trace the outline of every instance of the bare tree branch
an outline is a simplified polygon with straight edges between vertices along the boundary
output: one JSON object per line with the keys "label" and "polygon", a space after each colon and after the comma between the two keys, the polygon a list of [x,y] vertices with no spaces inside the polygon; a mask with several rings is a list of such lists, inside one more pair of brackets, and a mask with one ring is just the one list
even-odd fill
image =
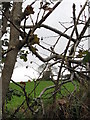
{"label": "bare tree branch", "polygon": [[[64,38],[70,39],[70,37],[71,36],[66,35],[68,34],[63,33],[60,31],[47,25],[43,24],[40,26],[43,27],[52,31],[60,35],[61,36],[66,37]],[[73,38],[71,38],[72,41],[75,42],[77,41]]]}

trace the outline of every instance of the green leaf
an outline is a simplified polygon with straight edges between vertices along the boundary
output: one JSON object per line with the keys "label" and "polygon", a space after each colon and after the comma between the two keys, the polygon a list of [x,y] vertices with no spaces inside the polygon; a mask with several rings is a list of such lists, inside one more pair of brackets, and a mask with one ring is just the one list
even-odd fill
{"label": "green leaf", "polygon": [[29,54],[28,50],[27,52],[26,50],[26,54]]}
{"label": "green leaf", "polygon": [[20,59],[23,59],[25,63],[27,60],[27,54],[22,54],[20,57]]}
{"label": "green leaf", "polygon": [[82,52],[85,56],[88,52],[88,50],[86,50]]}
{"label": "green leaf", "polygon": [[4,58],[6,57],[2,58],[2,63],[4,63],[6,58]]}
{"label": "green leaf", "polygon": [[23,54],[25,50],[21,50],[21,51]]}
{"label": "green leaf", "polygon": [[27,58],[24,58],[24,62],[28,61],[27,60]]}
{"label": "green leaf", "polygon": [[86,56],[84,57],[83,62],[84,64],[88,62],[90,62],[90,52],[87,52]]}

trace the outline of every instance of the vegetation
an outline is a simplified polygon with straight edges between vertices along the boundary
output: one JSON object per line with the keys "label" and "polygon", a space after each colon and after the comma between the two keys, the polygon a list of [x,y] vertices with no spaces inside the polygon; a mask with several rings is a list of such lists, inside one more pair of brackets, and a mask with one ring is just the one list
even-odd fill
{"label": "vegetation", "polygon": [[[16,109],[20,104],[21,103],[22,103],[25,98],[24,94],[21,88],[13,83],[10,83],[9,90],[6,102],[6,110],[8,113],[9,114],[8,117],[13,114]],[[36,96],[34,96],[34,90],[33,92],[30,96],[30,99],[33,103],[34,101],[34,99],[38,98],[38,97],[43,90],[45,88],[49,86],[53,85],[53,82],[52,82],[48,80],[49,81],[40,81],[40,82],[36,89],[35,90]],[[61,87],[61,91],[57,94],[57,100],[63,97],[61,96],[64,95],[62,96],[66,98],[67,98],[68,94],[69,96],[72,91],[73,93],[74,87],[71,82],[70,83],[66,83],[65,85]],[[53,101],[52,103],[52,96],[49,100],[49,97],[53,94],[51,93],[55,90],[53,89],[47,91],[43,94],[42,99],[44,100],[45,106],[49,105],[50,103],[52,106]],[[31,92],[34,88],[35,87],[34,84],[36,84],[32,81],[33,82],[26,82],[26,90],[27,94],[31,93]],[[15,115],[17,116],[19,115],[21,119],[21,115],[23,119],[25,117],[27,118],[26,113],[23,117],[22,114],[22,112],[25,110],[26,107],[27,109],[26,104],[24,104],[23,107],[22,106],[20,112]],[[77,86],[78,83],[74,81],[74,82]],[[27,116],[29,117],[31,117],[33,116],[30,114],[31,116]],[[44,108],[47,110],[47,107]],[[8,98],[12,97],[11,98],[11,99]],[[68,88],[68,93],[67,91]],[[78,90],[77,88],[77,90],[76,93]],[[28,109],[27,112],[29,111]],[[19,82],[18,84],[20,84]],[[78,87],[79,89],[79,86]],[[23,111],[22,110],[23,108]]]}
{"label": "vegetation", "polygon": [[[0,43],[2,42],[2,63],[0,63],[0,68],[2,65],[2,76],[1,74],[2,82],[2,119],[4,120],[11,119],[28,118],[38,119],[39,117],[47,119],[47,118],[63,120],[89,120],[89,114],[90,108],[89,104],[90,98],[90,88],[89,90],[90,82],[90,53],[89,48],[85,49],[84,45],[90,36],[90,35],[87,35],[87,29],[90,29],[89,24],[90,26],[90,16],[87,18],[85,11],[87,11],[87,6],[90,10],[90,2],[87,0],[81,5],[79,11],[75,3],[72,4],[72,18],[71,15],[67,17],[71,20],[69,26],[63,23],[64,21],[58,20],[54,24],[59,23],[60,27],[56,27],[50,26],[48,22],[46,22],[52,13],[59,17],[65,17],[65,20],[67,20],[66,15],[60,16],[66,11],[62,10],[59,12],[58,8],[63,4],[64,6],[64,0],[29,0],[29,3],[25,0],[25,2],[4,2],[0,3],[0,7],[1,11],[0,14],[0,18],[2,18],[2,24],[1,29],[2,33]],[[38,69],[39,75],[37,81],[31,82],[23,82],[17,83],[11,80],[14,69],[17,62],[20,61],[26,62],[26,68],[31,67],[31,58],[34,57],[34,61],[37,61],[37,57],[41,64],[42,63],[41,67],[39,67],[40,71]],[[40,36],[39,32],[46,33],[47,30],[47,33],[45,37],[43,33]],[[62,51],[60,51],[62,47],[62,43],[65,43]],[[68,11],[68,6],[64,9]],[[53,33],[58,34],[55,37]],[[56,9],[57,13],[53,13]],[[51,81],[43,81],[47,79]],[[53,20],[49,21],[53,23]],[[26,6],[24,6],[26,2]],[[65,21],[67,23],[69,21]],[[44,79],[42,82],[42,78]]]}

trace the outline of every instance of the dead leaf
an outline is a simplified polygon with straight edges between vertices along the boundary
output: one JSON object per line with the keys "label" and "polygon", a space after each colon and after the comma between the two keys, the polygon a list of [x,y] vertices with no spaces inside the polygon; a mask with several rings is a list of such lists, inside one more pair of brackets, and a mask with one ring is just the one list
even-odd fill
{"label": "dead leaf", "polygon": [[32,40],[30,40],[30,44],[32,45],[37,44],[39,44],[39,40],[40,40],[37,36],[37,34],[36,34],[32,36]]}
{"label": "dead leaf", "polygon": [[24,15],[27,16],[31,14],[34,14],[34,11],[32,6],[31,5],[27,5],[27,6],[24,11]]}
{"label": "dead leaf", "polygon": [[31,45],[30,50],[34,53],[36,53],[37,49],[38,48],[36,48],[32,46]]}

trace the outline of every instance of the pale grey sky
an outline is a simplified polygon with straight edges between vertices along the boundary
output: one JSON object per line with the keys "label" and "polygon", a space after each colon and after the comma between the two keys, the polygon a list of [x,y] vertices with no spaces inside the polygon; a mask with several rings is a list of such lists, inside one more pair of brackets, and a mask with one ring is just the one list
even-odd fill
{"label": "pale grey sky", "polygon": [[[76,10],[77,16],[81,8],[80,7],[81,3],[83,5],[85,1],[86,0],[63,0],[62,2],[56,9],[47,19],[44,23],[51,26],[57,28],[58,30],[59,28],[61,32],[62,31],[64,30],[60,24],[59,21],[62,22],[71,22],[72,20],[72,6],[74,2],[76,5]],[[30,54],[28,57],[29,60],[25,63],[21,60],[19,58],[17,64],[16,62],[16,67],[13,74],[12,79],[15,81],[27,81],[29,78],[24,75],[27,75],[33,78],[35,77],[35,78],[37,77],[37,73],[33,70],[38,68],[38,65],[35,64],[38,63],[39,65],[43,63],[41,62],[35,57]],[[54,35],[58,35],[56,34],[51,32],[42,28],[43,29],[39,29],[35,32],[37,33],[39,37],[45,37]],[[60,44],[57,45],[56,51],[60,53],[64,50],[66,46],[67,41],[66,38],[64,42],[64,38],[60,40]],[[55,42],[54,38],[45,38],[44,42],[45,42],[49,44],[53,44]],[[25,8],[30,2],[30,0],[27,0],[24,3],[23,8]],[[37,4],[35,4],[34,9],[37,10]],[[37,63],[32,63],[32,66],[30,63],[31,61],[35,61]],[[71,24],[69,23],[64,24],[67,26],[68,26]],[[28,19],[27,24],[30,24],[30,20],[29,21]],[[85,48],[87,48],[87,43],[85,43]],[[37,17],[33,15],[33,19],[34,19]],[[40,53],[43,53],[42,49],[41,48]],[[30,65],[30,67],[26,69],[27,64],[29,67]],[[46,55],[49,53],[44,52],[44,54],[46,54]],[[40,43],[44,45],[44,43],[42,42]],[[85,12],[87,15],[87,10]],[[70,34],[70,30],[69,32],[66,32]],[[33,66],[34,68],[34,69],[32,68]],[[35,15],[37,14],[36,12]],[[50,47],[49,45],[48,47]],[[43,56],[45,57],[47,56]],[[31,0],[32,1],[34,0]]]}

